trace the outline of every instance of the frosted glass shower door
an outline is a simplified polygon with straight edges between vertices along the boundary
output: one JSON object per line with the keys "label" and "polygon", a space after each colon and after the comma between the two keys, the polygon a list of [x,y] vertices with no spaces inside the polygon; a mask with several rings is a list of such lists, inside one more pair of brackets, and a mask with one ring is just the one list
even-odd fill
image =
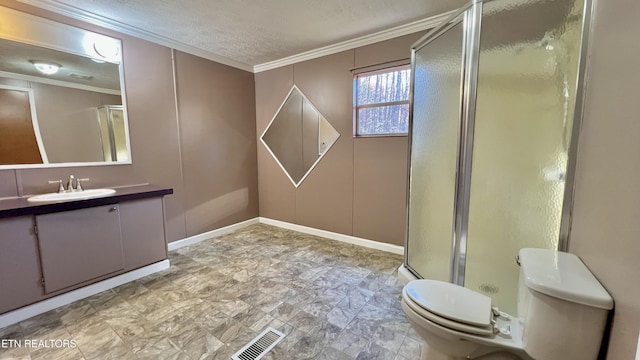
{"label": "frosted glass shower door", "polygon": [[413,74],[414,78],[410,169],[409,214],[407,238],[407,266],[424,278],[436,279],[448,281],[450,276],[452,247],[458,140],[460,125],[460,114],[463,55],[463,22],[459,19],[453,26],[422,47],[415,49]]}
{"label": "frosted glass shower door", "polygon": [[469,206],[468,239],[466,253],[465,286],[491,296],[496,304],[508,312],[515,313],[519,269],[513,260],[519,249],[525,247],[557,249],[560,229],[570,140],[574,118],[584,4],[582,0],[544,1],[510,1],[497,0],[484,3],[482,22]]}
{"label": "frosted glass shower door", "polygon": [[97,108],[98,116],[98,122],[100,129],[104,160],[107,161],[115,161],[122,162],[129,160],[129,153],[128,149],[126,124],[124,117],[123,107],[120,105],[106,105]]}

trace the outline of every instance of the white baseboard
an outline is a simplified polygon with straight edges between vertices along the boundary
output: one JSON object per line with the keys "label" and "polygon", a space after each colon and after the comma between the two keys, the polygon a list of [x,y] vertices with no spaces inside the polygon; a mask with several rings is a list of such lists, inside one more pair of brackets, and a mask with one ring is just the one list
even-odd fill
{"label": "white baseboard", "polygon": [[396,245],[374,241],[343,234],[333,232],[314,228],[290,223],[263,217],[259,217],[259,222],[265,224],[279,227],[312,235],[318,236],[330,239],[379,250],[402,255],[404,254],[404,247]]}
{"label": "white baseboard", "polygon": [[52,298],[0,315],[0,328],[8,326],[19,322],[54,309],[91,296],[152,274],[169,268],[171,266],[168,259],[144,267],[139,269],[128,272],[70,292],[56,296]]}
{"label": "white baseboard", "polygon": [[168,244],[168,250],[171,251],[187,246],[192,245],[211,238],[220,236],[225,235],[232,232],[242,228],[250,225],[259,223],[259,218],[257,217],[251,219],[234,224],[228,226],[203,233],[196,235],[180,240],[175,241]]}
{"label": "white baseboard", "polygon": [[262,223],[304,233],[365,247],[402,255],[404,254],[404,247],[370,240],[333,232],[314,228],[290,223],[263,217],[258,217],[193,236],[180,240],[172,242],[168,244],[168,250],[171,251],[187,246],[192,245],[211,238],[225,235],[232,232],[253,224]]}

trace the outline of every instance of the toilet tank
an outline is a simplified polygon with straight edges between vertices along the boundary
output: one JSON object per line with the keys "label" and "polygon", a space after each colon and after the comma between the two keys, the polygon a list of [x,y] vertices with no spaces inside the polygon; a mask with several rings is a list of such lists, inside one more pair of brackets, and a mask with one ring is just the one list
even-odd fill
{"label": "toilet tank", "polygon": [[613,299],[576,255],[544,249],[535,249],[527,248],[519,250],[520,276],[518,295],[518,316],[523,323],[522,341],[524,349],[532,358],[542,360],[588,360],[597,358],[605,329],[608,315],[613,306]]}

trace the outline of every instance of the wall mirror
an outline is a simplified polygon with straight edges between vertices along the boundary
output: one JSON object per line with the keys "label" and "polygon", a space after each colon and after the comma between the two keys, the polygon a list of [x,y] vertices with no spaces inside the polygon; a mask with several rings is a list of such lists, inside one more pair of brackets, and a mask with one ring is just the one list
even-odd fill
{"label": "wall mirror", "polygon": [[322,115],[298,88],[294,85],[286,98],[265,130],[261,137],[262,142],[294,185],[298,187],[338,139],[340,135],[335,129]]}
{"label": "wall mirror", "polygon": [[131,156],[123,81],[121,46],[120,40],[45,19],[0,6],[0,18],[11,20],[0,22],[0,169],[90,165],[131,164]]}

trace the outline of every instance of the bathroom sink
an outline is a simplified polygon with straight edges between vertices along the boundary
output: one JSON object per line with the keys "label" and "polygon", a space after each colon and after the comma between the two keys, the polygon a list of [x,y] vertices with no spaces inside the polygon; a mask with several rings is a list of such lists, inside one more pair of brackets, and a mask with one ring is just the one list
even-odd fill
{"label": "bathroom sink", "polygon": [[51,193],[39,195],[32,196],[27,199],[30,202],[41,202],[58,201],[77,200],[81,200],[102,197],[110,195],[116,192],[114,189],[91,189],[75,192],[55,193]]}

